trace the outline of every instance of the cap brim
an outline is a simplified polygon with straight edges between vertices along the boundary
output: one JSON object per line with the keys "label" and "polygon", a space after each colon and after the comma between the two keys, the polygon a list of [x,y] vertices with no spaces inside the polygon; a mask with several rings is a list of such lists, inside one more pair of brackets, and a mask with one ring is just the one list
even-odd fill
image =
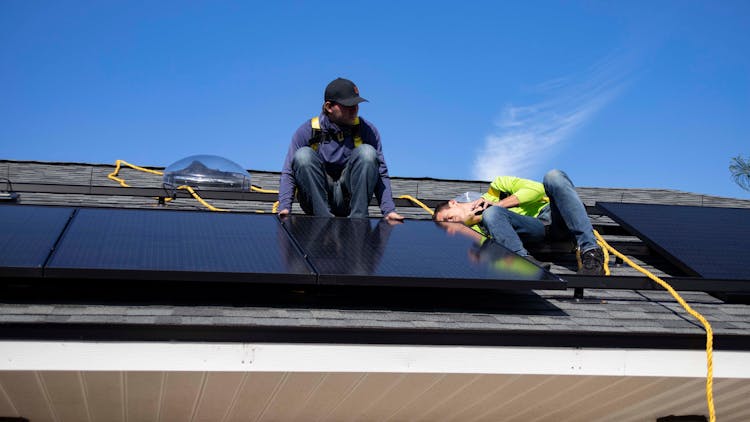
{"label": "cap brim", "polygon": [[358,104],[362,102],[367,102],[369,101],[361,97],[357,96],[352,98],[347,99],[338,101],[334,101],[342,105],[347,106],[353,106]]}

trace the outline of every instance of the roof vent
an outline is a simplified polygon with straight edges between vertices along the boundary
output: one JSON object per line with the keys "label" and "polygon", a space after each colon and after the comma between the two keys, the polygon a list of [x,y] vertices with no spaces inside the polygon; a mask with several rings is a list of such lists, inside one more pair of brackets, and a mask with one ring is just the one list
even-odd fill
{"label": "roof vent", "polygon": [[163,177],[163,182],[166,187],[174,188],[185,185],[195,188],[207,190],[221,190],[244,191],[249,190],[251,177],[249,173],[236,163],[222,157],[211,155],[194,155],[182,159],[172,164],[165,169]]}

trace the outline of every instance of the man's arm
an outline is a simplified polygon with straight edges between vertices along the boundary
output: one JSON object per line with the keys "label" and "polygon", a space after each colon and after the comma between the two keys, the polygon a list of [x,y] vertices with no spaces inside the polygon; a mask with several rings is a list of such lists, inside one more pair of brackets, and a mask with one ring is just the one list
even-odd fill
{"label": "man's arm", "polygon": [[473,201],[471,207],[472,211],[477,212],[482,211],[486,209],[491,206],[499,206],[505,208],[512,208],[520,205],[520,201],[516,195],[511,195],[504,198],[499,201],[492,201],[482,198]]}
{"label": "man's arm", "polygon": [[293,136],[282,168],[279,186],[279,194],[278,198],[279,202],[278,213],[281,215],[287,215],[291,210],[294,192],[296,185],[292,168],[292,163],[295,152],[300,148],[307,145],[312,134],[312,129],[309,122],[304,122],[297,130]]}
{"label": "man's arm", "polygon": [[508,196],[491,204],[507,208],[511,208],[533,202],[540,201],[545,195],[543,184],[532,180],[509,176],[497,176],[490,185],[490,191],[494,196],[501,197],[500,192],[508,193]]}

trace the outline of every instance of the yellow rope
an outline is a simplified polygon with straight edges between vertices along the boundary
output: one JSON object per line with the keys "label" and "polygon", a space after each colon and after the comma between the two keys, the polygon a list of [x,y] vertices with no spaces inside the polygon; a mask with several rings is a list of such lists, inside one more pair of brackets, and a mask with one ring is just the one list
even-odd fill
{"label": "yellow rope", "polygon": [[252,185],[250,187],[251,192],[252,191],[253,191],[261,193],[274,193],[278,194],[279,193],[278,190],[275,190],[263,189],[259,187]]}
{"label": "yellow rope", "polygon": [[409,195],[402,195],[397,198],[402,199],[406,199],[419,206],[425,210],[431,215],[433,215],[434,211],[428,207],[423,203],[417,199]]}
{"label": "yellow rope", "polygon": [[608,276],[611,274],[608,263],[609,261],[609,254],[608,249],[603,241],[599,241],[599,239],[597,239],[597,243],[599,244],[602,249],[604,258],[604,265],[605,275]]}
{"label": "yellow rope", "polygon": [[195,192],[193,188],[187,185],[182,185],[176,188],[182,190],[186,190],[197,200],[203,205],[211,211],[227,212],[228,210],[218,208],[211,205],[204,200]]}
{"label": "yellow rope", "polygon": [[[259,187],[253,185],[249,188],[253,191],[263,193],[278,193],[278,190],[263,189]],[[277,213],[279,204],[279,201],[275,201],[273,204],[272,209],[272,213]],[[257,212],[262,213],[263,211],[258,210]]]}
{"label": "yellow rope", "polygon": [[118,159],[116,162],[116,166],[114,171],[107,176],[110,179],[117,182],[124,187],[131,187],[122,179],[117,177],[122,165],[124,165],[136,170],[153,174],[159,175],[163,175],[163,172],[158,171],[149,169],[131,164],[123,160]]}
{"label": "yellow rope", "polygon": [[[121,168],[123,165],[131,168],[135,170],[149,173],[157,175],[163,175],[163,172],[149,169],[131,164],[123,160],[117,159],[114,171],[107,176],[111,180],[118,182],[122,187],[131,187],[125,181],[124,179],[117,177]],[[187,190],[191,195],[194,198],[211,211],[229,211],[227,210],[218,208],[211,205],[204,200],[196,193],[194,189],[187,185],[183,185],[176,188],[182,190]],[[249,190],[262,193],[278,193],[278,190],[270,190],[251,185]],[[278,201],[275,201],[273,208],[273,212],[275,213],[278,207]],[[172,198],[165,198],[164,200],[168,202],[172,200]],[[259,210],[255,212],[264,212]]]}
{"label": "yellow rope", "polygon": [[599,244],[604,246],[605,250],[609,250],[615,255],[632,267],[645,275],[668,291],[688,313],[700,321],[704,328],[706,333],[706,357],[707,365],[706,388],[706,395],[710,422],[716,421],[713,394],[713,332],[710,323],[699,313],[691,308],[684,300],[669,284],[634,262],[609,245],[596,230],[594,232]]}

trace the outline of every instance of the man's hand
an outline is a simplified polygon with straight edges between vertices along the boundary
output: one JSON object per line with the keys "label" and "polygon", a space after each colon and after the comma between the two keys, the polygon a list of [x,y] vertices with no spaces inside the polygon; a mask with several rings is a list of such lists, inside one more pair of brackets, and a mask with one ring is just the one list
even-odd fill
{"label": "man's hand", "polygon": [[385,220],[390,223],[393,222],[403,222],[404,219],[405,218],[394,211],[393,211],[384,216]]}
{"label": "man's hand", "polygon": [[494,204],[482,198],[476,200],[471,203],[471,211],[476,214],[480,213],[490,206]]}
{"label": "man's hand", "polygon": [[289,214],[290,213],[289,209],[285,209],[278,211],[278,217],[283,217]]}

